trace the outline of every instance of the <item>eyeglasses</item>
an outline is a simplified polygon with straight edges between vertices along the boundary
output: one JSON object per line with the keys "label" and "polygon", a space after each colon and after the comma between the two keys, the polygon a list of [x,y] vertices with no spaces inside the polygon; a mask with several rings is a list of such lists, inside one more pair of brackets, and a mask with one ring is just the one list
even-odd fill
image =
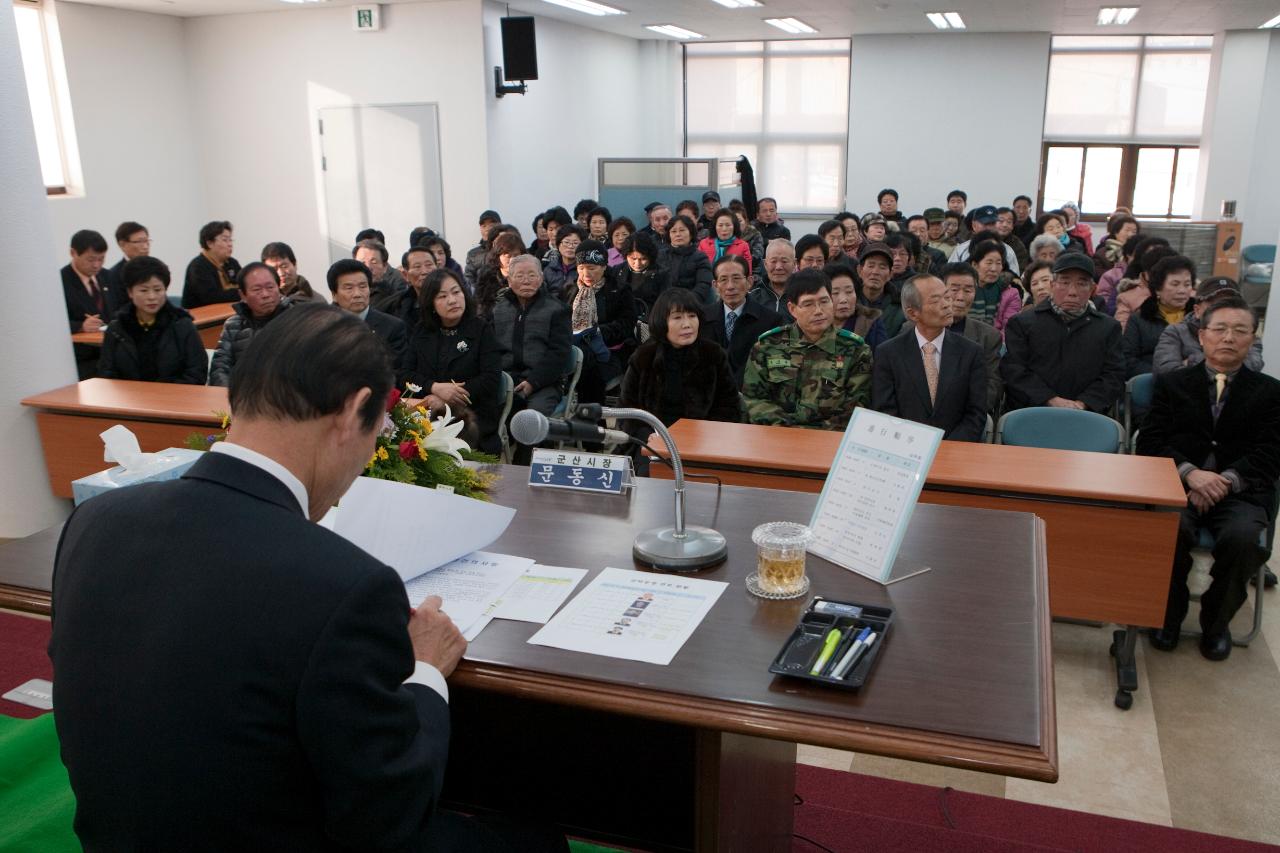
{"label": "eyeglasses", "polygon": [[1203,329],[1207,332],[1219,337],[1226,338],[1229,336],[1239,337],[1243,338],[1254,334],[1254,328],[1245,326],[1229,326],[1216,324]]}

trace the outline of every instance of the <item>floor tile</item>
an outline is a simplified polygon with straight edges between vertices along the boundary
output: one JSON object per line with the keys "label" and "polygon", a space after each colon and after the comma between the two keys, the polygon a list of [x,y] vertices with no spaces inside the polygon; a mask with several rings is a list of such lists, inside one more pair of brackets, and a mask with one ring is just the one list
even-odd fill
{"label": "floor tile", "polygon": [[797,762],[808,765],[843,771],[848,771],[855,754],[851,752],[801,744],[797,744]]}

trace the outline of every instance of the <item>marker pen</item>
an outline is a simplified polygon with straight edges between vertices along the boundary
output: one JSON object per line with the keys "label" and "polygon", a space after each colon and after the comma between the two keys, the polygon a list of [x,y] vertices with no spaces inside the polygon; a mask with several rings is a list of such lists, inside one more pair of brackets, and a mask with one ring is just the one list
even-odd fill
{"label": "marker pen", "polygon": [[864,627],[858,634],[856,639],[831,673],[831,677],[836,678],[842,678],[844,672],[857,651],[871,634],[871,627]]}
{"label": "marker pen", "polygon": [[837,629],[832,629],[827,634],[821,651],[817,659],[810,670],[810,675],[818,675],[831,657],[841,638],[841,632]]}
{"label": "marker pen", "polygon": [[838,677],[844,680],[853,669],[878,638],[880,634],[872,633],[860,647],[854,655],[847,668]]}

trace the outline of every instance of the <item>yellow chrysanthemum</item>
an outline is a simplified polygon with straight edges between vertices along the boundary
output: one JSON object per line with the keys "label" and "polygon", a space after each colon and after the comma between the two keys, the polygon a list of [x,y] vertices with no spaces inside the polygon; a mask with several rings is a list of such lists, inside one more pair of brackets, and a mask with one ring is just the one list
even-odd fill
{"label": "yellow chrysanthemum", "polygon": [[376,454],[377,458],[381,460],[385,461],[389,458],[388,453],[385,447],[379,447]]}
{"label": "yellow chrysanthemum", "polygon": [[376,451],[370,459],[366,465],[366,469],[372,468],[376,462],[378,457]]}
{"label": "yellow chrysanthemum", "polygon": [[228,426],[229,422],[229,414],[223,413],[221,421],[221,429],[226,430]]}
{"label": "yellow chrysanthemum", "polygon": [[429,412],[421,405],[415,407],[416,412],[424,417],[429,417]]}
{"label": "yellow chrysanthemum", "polygon": [[418,448],[418,452],[419,456],[422,461],[427,461],[428,457],[427,451],[419,444]]}

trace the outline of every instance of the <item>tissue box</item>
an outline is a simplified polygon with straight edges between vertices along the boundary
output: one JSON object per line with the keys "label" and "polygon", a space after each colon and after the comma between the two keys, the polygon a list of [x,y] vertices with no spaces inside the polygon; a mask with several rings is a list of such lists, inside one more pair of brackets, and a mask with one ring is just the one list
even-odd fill
{"label": "tissue box", "polygon": [[72,486],[74,502],[76,506],[97,495],[119,488],[145,482],[158,482],[177,479],[204,455],[204,451],[181,448],[169,448],[155,454],[153,459],[138,471],[126,471],[121,465],[73,481]]}

